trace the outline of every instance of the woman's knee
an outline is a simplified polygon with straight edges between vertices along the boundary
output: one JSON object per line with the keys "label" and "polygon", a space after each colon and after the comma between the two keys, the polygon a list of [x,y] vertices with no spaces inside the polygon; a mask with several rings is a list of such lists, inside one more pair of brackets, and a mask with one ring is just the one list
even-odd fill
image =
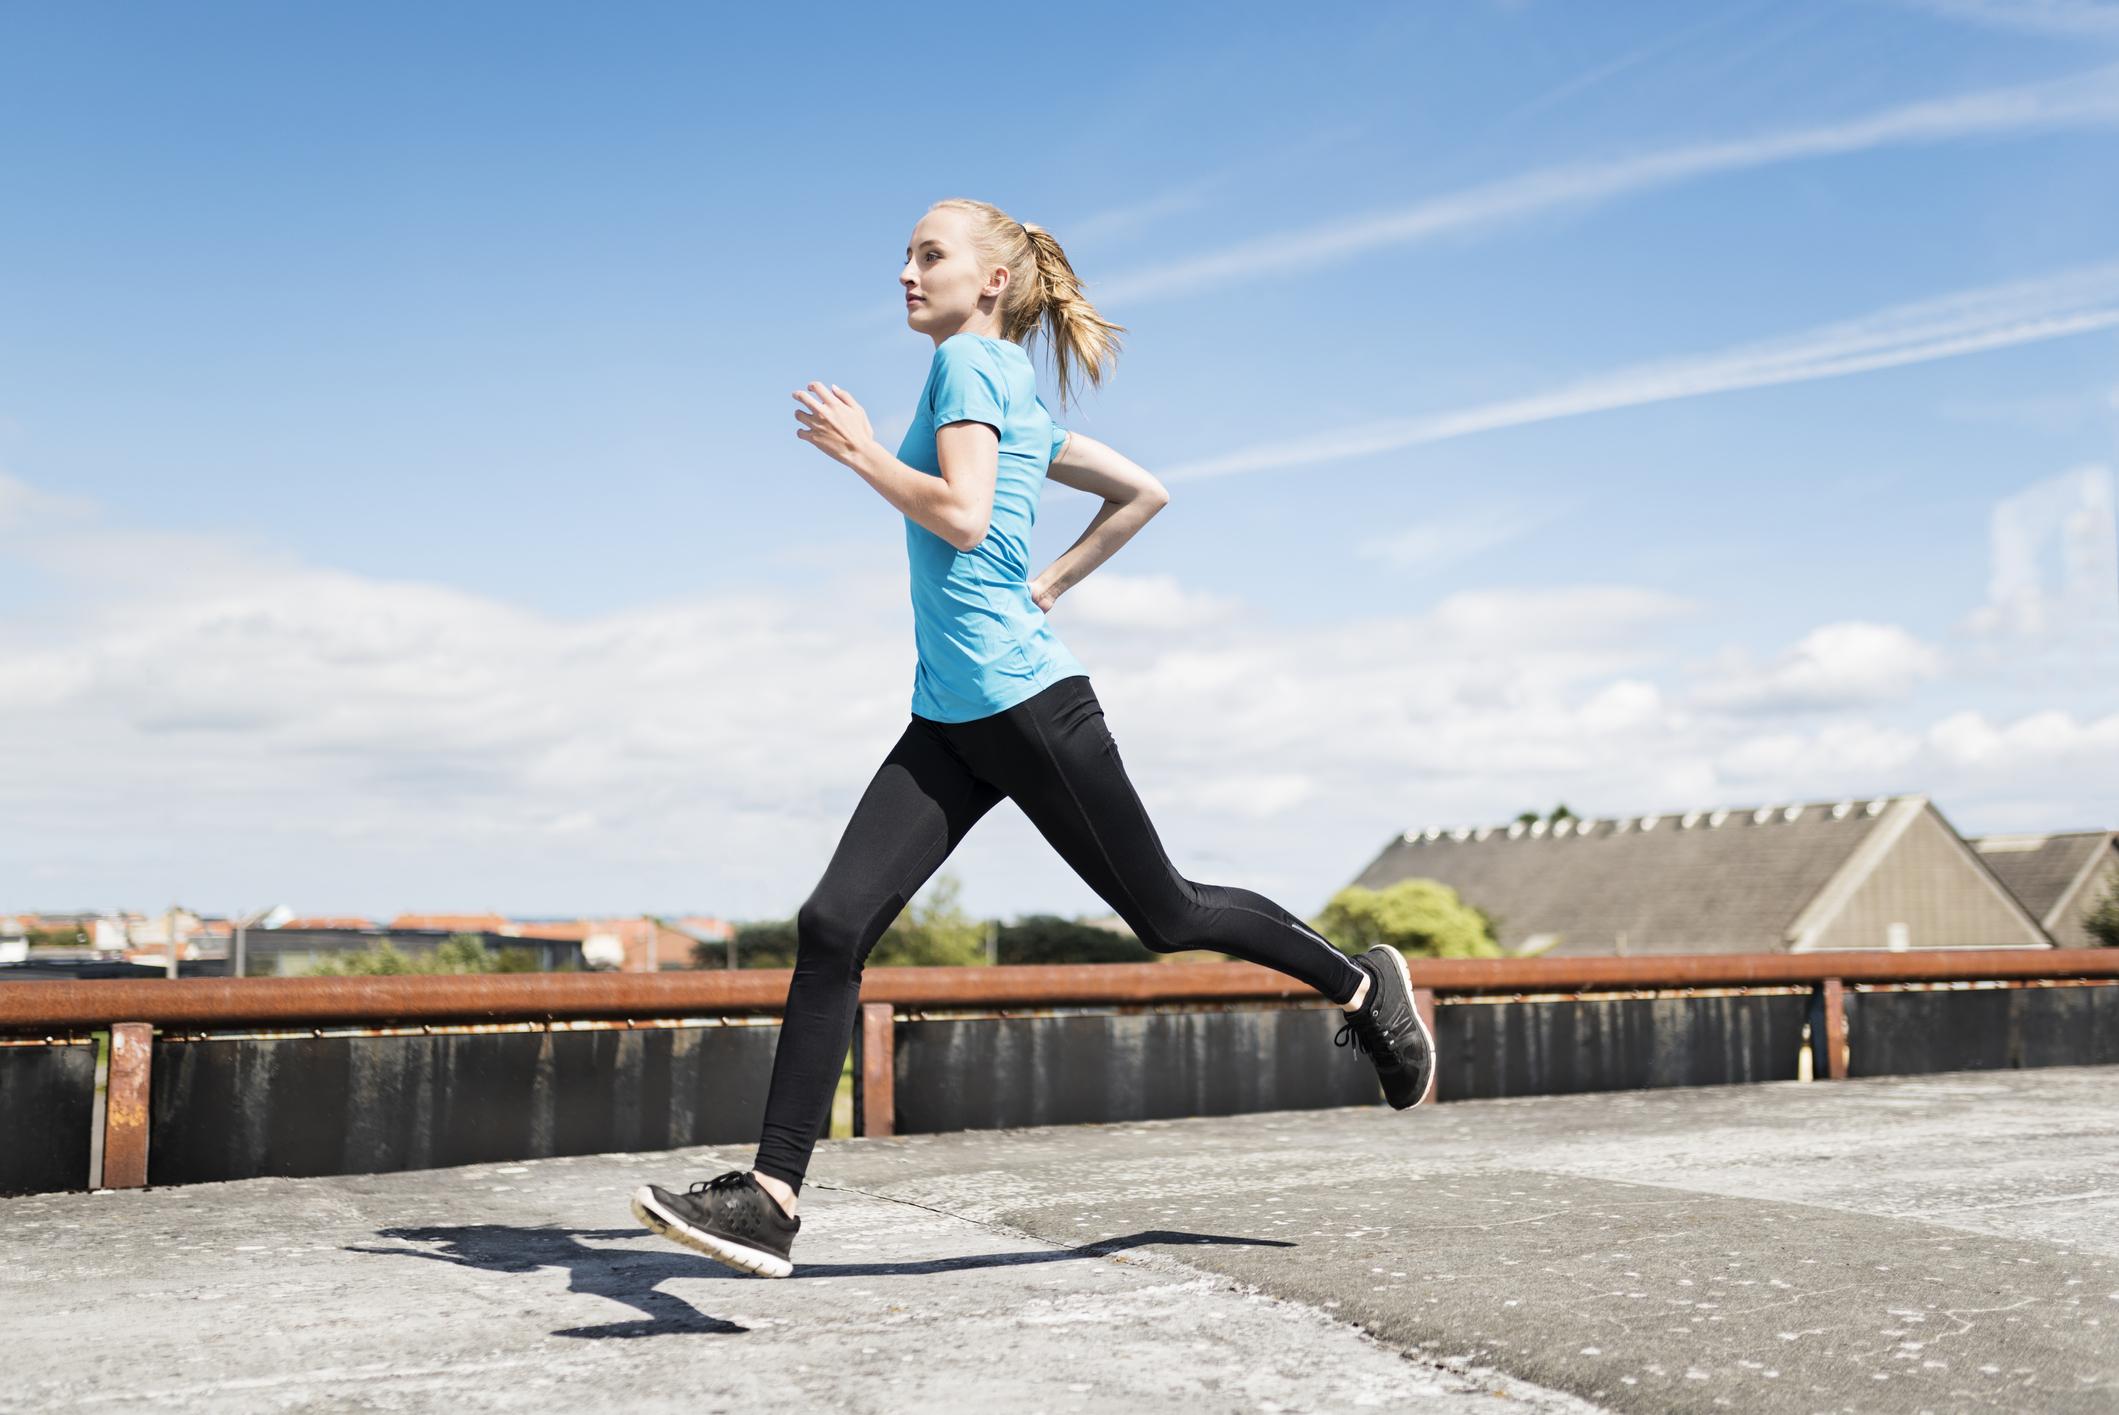
{"label": "woman's knee", "polygon": [[1211,911],[1200,904],[1190,882],[1185,880],[1186,887],[1181,898],[1143,914],[1138,913],[1126,919],[1137,938],[1151,952],[1166,954],[1212,947],[1212,940],[1216,932]]}
{"label": "woman's knee", "polygon": [[861,952],[861,932],[866,920],[857,916],[857,911],[825,896],[814,894],[797,910],[796,923],[798,960],[809,959],[850,967]]}

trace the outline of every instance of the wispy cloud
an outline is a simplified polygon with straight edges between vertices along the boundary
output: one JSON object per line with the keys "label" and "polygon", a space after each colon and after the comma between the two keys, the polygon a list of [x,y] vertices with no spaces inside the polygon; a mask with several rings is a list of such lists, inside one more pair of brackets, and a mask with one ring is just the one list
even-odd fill
{"label": "wispy cloud", "polygon": [[1089,292],[1098,303],[1113,306],[1187,294],[1291,269],[1302,269],[1459,232],[1535,217],[1549,211],[1712,175],[1810,157],[1846,154],[1891,145],[1946,141],[1962,137],[2119,123],[2119,65],[2055,79],[1907,104],[1846,121],[1731,140],[1686,145],[1622,158],[1541,169],[1377,215],[1342,219],[1251,239],[1209,254],[1090,283]]}
{"label": "wispy cloud", "polygon": [[1990,515],[1991,571],[1987,602],[1965,619],[1963,628],[1976,635],[2002,634],[2031,638],[2089,633],[2101,636],[2109,647],[2119,622],[2119,528],[2115,528],[2115,484],[2111,468],[2091,463],[2045,479],[1995,504]]}
{"label": "wispy cloud", "polygon": [[1772,0],[1762,0],[1750,7],[1717,9],[1699,21],[1559,83],[1501,115],[1493,124],[1497,128],[1510,125],[1565,102],[1605,82],[1620,73],[1680,48],[1707,32],[1765,8]]}
{"label": "wispy cloud", "polygon": [[[1063,218],[1055,233],[1070,247],[1126,238],[1145,226],[1206,206],[1220,192],[1239,193],[1321,148],[1340,147],[1361,135],[1363,123],[1346,123],[1312,131],[1260,150],[1250,151],[1242,158],[1125,205],[1076,218]],[[1027,219],[1045,221],[1048,217],[1023,213]]]}
{"label": "wispy cloud", "polygon": [[2105,37],[2119,39],[2119,6],[2088,0],[1900,0],[1903,4],[1946,18],[1966,21],[1999,28],[2069,37]]}
{"label": "wispy cloud", "polygon": [[1492,504],[1465,508],[1363,539],[1354,546],[1356,556],[1381,561],[1403,571],[1429,573],[1454,565],[1564,518],[1565,508],[1547,505]]}
{"label": "wispy cloud", "polygon": [[1588,413],[1745,388],[1804,381],[1968,354],[2119,326],[2119,260],[1917,301],[1789,336],[1720,351],[1628,366],[1544,392],[1435,414],[1373,422],[1240,450],[1158,470],[1161,480],[1172,481],[1292,467],[1388,452],[1476,433]]}

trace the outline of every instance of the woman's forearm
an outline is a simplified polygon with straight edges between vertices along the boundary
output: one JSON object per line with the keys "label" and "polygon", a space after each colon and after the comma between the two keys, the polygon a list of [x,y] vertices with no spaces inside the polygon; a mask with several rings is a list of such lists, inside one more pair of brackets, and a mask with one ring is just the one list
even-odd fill
{"label": "woman's forearm", "polygon": [[873,442],[848,464],[901,513],[950,543],[959,547],[964,533],[964,515],[956,494],[946,478],[927,474],[902,462],[877,442]]}
{"label": "woman's forearm", "polygon": [[1066,592],[1109,558],[1167,503],[1166,494],[1144,492],[1124,501],[1105,500],[1090,523],[1075,543],[1040,574],[1039,581],[1055,596]]}

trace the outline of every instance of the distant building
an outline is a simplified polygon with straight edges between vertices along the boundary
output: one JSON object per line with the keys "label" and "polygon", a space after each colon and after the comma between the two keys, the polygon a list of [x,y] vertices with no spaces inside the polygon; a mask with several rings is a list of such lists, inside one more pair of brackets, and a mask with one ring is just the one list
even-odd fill
{"label": "distant building", "polygon": [[2095,830],[2040,835],[2022,834],[1975,837],[1968,842],[2060,947],[2098,946],[2101,941],[2087,930],[2085,918],[2119,878],[2119,831]]}
{"label": "distant building", "polygon": [[394,930],[403,930],[509,934],[515,930],[511,920],[496,913],[481,914],[436,914],[428,915],[404,914],[392,919],[387,927]]}
{"label": "distant building", "polygon": [[1650,816],[1411,830],[1388,844],[1353,882],[1378,889],[1407,878],[1433,878],[1494,917],[1503,949],[1575,955],[2053,946],[2040,922],[1922,794],[1860,800],[1698,810]]}
{"label": "distant building", "polygon": [[32,935],[76,934],[84,941],[92,938],[97,916],[93,913],[21,913],[0,916],[0,937],[26,938]]}

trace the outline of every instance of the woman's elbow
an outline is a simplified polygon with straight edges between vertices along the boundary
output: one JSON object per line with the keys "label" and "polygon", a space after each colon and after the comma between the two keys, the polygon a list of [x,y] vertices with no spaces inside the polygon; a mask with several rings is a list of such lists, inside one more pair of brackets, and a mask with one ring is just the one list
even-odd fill
{"label": "woman's elbow", "polygon": [[974,524],[964,524],[959,526],[957,536],[953,543],[959,551],[968,551],[974,549],[985,539],[990,525],[990,518],[985,518]]}

